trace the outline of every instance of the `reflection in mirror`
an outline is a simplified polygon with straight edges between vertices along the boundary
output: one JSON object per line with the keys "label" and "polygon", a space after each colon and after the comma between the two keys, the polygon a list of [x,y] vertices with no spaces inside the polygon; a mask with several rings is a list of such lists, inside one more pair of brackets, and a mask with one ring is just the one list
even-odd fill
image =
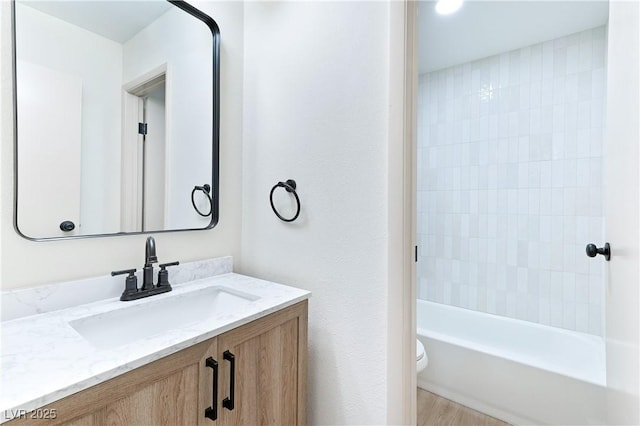
{"label": "reflection in mirror", "polygon": [[[122,233],[211,228],[218,221],[218,117],[217,104],[219,34],[214,20],[184,2],[150,1],[40,1],[18,0],[14,2],[16,70],[16,227],[23,236],[37,239]],[[210,192],[194,191],[195,186],[210,188]],[[197,211],[211,213],[204,216]]]}

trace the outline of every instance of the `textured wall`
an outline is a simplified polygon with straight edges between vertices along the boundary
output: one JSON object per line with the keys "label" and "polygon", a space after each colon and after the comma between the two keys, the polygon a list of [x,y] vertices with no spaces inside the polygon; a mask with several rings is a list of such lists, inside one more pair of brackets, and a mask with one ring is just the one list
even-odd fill
{"label": "textured wall", "polygon": [[[387,422],[387,312],[388,300],[387,251],[388,236],[387,199],[389,5],[383,2],[253,2],[245,4],[245,80],[243,164],[243,215],[241,272],[312,290],[309,315],[309,423],[328,425],[381,424]],[[269,191],[276,182],[291,178],[296,180],[302,204],[301,217],[290,225],[278,220],[269,206]],[[280,189],[275,200],[284,213],[292,212],[289,197]]]}
{"label": "textured wall", "polygon": [[600,27],[564,37],[420,76],[418,147],[418,225],[420,252],[418,293],[420,298],[462,307],[595,334],[603,334],[603,262],[588,260],[583,251],[588,242],[604,242],[603,195],[603,133],[604,129],[606,28]]}

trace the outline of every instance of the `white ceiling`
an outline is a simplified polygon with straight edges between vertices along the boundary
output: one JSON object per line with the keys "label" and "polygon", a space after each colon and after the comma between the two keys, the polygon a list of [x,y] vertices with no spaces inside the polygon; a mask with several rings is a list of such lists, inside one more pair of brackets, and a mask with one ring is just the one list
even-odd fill
{"label": "white ceiling", "polygon": [[[419,3],[419,72],[423,73],[490,56],[606,24],[608,17],[608,1],[595,0],[589,1],[520,1],[506,0],[498,1],[466,0],[461,9],[453,15],[445,16],[438,15],[434,10],[435,0],[426,0]],[[68,0],[24,0],[19,2],[120,43],[125,42],[173,6],[165,0],[139,0],[117,1],[90,0],[86,1]]]}
{"label": "white ceiling", "polygon": [[608,20],[608,1],[595,0],[591,1],[514,1],[510,0],[496,1],[466,0],[461,9],[453,15],[445,16],[438,15],[434,9],[435,1],[420,1],[419,6],[419,72],[423,73],[483,58],[556,38],[606,24]]}
{"label": "white ceiling", "polygon": [[26,0],[18,2],[33,8],[110,39],[119,43],[124,43],[173,6],[165,0],[154,0],[104,1],[96,0],[80,1],[54,0],[36,1]]}

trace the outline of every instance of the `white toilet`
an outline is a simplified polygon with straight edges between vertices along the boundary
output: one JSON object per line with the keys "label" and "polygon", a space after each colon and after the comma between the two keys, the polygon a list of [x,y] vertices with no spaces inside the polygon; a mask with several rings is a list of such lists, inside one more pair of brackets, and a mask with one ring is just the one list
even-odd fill
{"label": "white toilet", "polygon": [[420,340],[417,340],[416,344],[417,364],[417,373],[419,373],[427,367],[428,363],[428,358],[423,345]]}

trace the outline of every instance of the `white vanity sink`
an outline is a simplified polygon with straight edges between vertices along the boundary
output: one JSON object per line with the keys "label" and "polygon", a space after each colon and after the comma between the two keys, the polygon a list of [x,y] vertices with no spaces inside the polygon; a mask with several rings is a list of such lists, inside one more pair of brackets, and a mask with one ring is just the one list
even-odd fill
{"label": "white vanity sink", "polygon": [[110,349],[169,332],[173,329],[182,328],[207,320],[214,316],[218,317],[237,313],[260,297],[221,287],[210,287],[176,295],[167,293],[157,300],[152,298],[142,299],[133,306],[126,306],[127,302],[123,302],[123,308],[70,321],[69,325],[94,347],[98,349]]}
{"label": "white vanity sink", "polygon": [[[172,271],[172,291],[124,303],[118,299],[125,285],[120,277],[105,276],[3,293],[2,306],[13,304],[8,320],[3,320],[0,338],[0,360],[2,367],[0,378],[0,424],[14,417],[17,412],[28,412],[185,349],[306,299],[311,295],[307,291],[233,273],[231,257],[181,264]],[[95,291],[99,296],[84,297],[84,293]]]}

